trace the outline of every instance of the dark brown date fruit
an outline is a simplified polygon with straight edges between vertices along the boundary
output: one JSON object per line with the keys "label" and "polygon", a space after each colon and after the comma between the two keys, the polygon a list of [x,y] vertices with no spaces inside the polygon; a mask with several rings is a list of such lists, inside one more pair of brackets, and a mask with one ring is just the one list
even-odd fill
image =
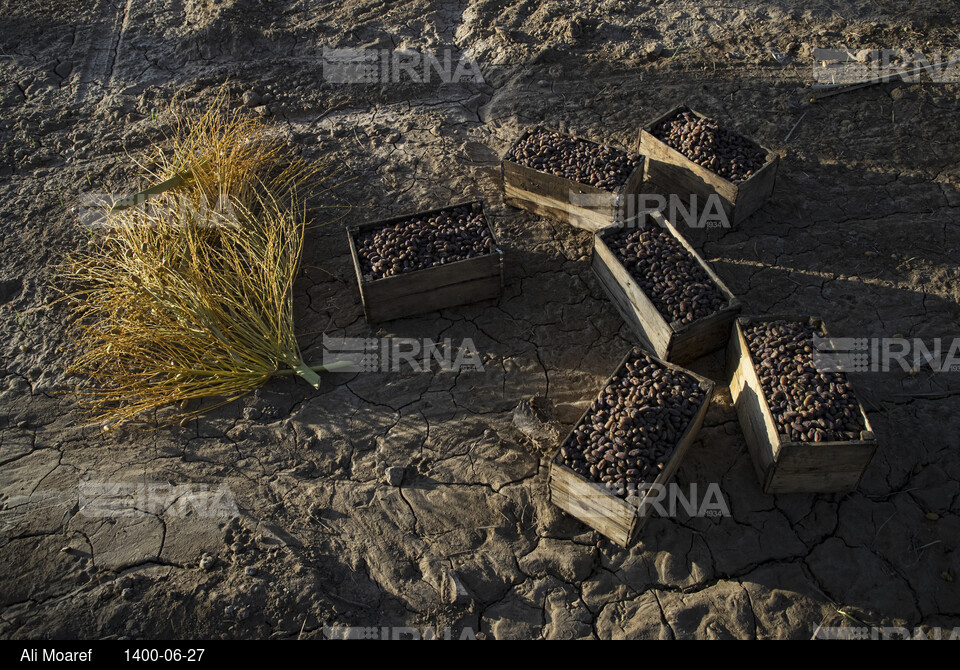
{"label": "dark brown date fruit", "polygon": [[629,360],[621,371],[606,385],[585,416],[561,447],[560,456],[561,462],[588,479],[603,484],[612,494],[636,502],[643,485],[652,483],[669,460],[681,436],[695,417],[706,397],[706,393],[693,376],[665,367],[645,354]]}

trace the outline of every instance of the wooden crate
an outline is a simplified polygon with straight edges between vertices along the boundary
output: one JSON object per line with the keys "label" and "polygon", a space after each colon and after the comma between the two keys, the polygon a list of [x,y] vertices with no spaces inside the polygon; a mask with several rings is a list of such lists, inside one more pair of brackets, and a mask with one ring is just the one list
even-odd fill
{"label": "wooden crate", "polygon": [[779,160],[779,156],[761,145],[747,138],[753,146],[766,154],[766,164],[743,182],[732,182],[691,160],[653,135],[651,131],[661,122],[682,112],[689,111],[704,119],[703,115],[685,106],[678,106],[642,127],[639,133],[638,152],[646,157],[645,173],[647,180],[655,183],[663,193],[675,195],[688,202],[690,195],[697,195],[698,207],[705,208],[707,198],[713,194],[718,195],[729,224],[733,225],[743,220],[759,208],[773,193]]}
{"label": "wooden crate", "polygon": [[[508,159],[509,150],[501,160],[501,181],[506,204],[533,212],[538,215],[558,219],[579,228],[594,231],[618,221],[623,221],[636,207],[631,201],[640,193],[644,177],[643,160],[629,176],[624,184],[611,191],[578,182],[521,165]],[[518,140],[518,144],[540,128],[526,131]]]}
{"label": "wooden crate", "polygon": [[483,208],[481,201],[469,201],[441,208],[399,216],[384,220],[348,227],[347,233],[366,319],[370,324],[434,311],[444,308],[501,297],[503,290],[503,255],[492,228],[486,224],[496,245],[490,254],[378,279],[363,275],[356,248],[356,236],[360,233],[397,224],[414,217],[431,215],[457,207],[468,206]]}
{"label": "wooden crate", "polygon": [[605,242],[606,237],[623,228],[624,224],[609,226],[595,234],[592,264],[593,270],[619,312],[636,336],[660,358],[679,364],[687,363],[726,346],[733,320],[741,309],[741,303],[724,284],[710,267],[668,220],[658,212],[652,210],[625,224],[638,227],[661,226],[682,244],[693,256],[709,277],[728,300],[727,306],[715,313],[686,324],[679,322],[667,322],[657,309],[652,301],[640,287]]}
{"label": "wooden crate", "polygon": [[825,493],[851,491],[856,488],[877,447],[877,442],[868,418],[860,404],[865,428],[857,440],[812,443],[791,441],[788,435],[778,433],[768,401],[763,392],[753,359],[749,351],[742,329],[752,323],[782,320],[810,323],[823,329],[825,335],[830,337],[822,321],[818,317],[787,315],[788,316],[739,317],[734,324],[727,353],[727,368],[731,376],[730,391],[753,462],[759,482],[765,493]]}
{"label": "wooden crate", "polygon": [[[561,443],[551,460],[549,479],[550,500],[563,510],[593,528],[618,545],[625,547],[631,544],[650,516],[650,505],[643,502],[653,493],[651,489],[646,490],[636,506],[630,502],[611,493],[603,485],[593,481],[562,464],[559,449],[592,412],[588,407]],[[714,387],[714,382],[680,367],[656,358],[653,354],[639,347],[634,347],[622,360],[616,369],[600,388],[605,388],[617,374],[623,370],[627,362],[642,353],[649,355],[663,367],[678,371],[696,379],[706,394],[704,401],[697,413],[679,438],[672,454],[652,484],[665,487],[670,481],[699,433],[712,398]]]}

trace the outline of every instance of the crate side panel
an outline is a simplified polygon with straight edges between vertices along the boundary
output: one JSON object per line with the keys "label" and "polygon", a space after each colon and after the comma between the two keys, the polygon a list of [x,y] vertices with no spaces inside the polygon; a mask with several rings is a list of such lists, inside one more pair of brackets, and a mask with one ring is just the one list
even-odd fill
{"label": "crate side panel", "polygon": [[845,492],[855,490],[876,449],[876,443],[851,444],[847,443],[790,443],[783,446],[775,467],[768,480],[765,489],[769,493],[794,493],[798,492],[819,493]]}
{"label": "crate side panel", "polygon": [[616,214],[617,198],[616,194],[511,163],[505,163],[503,175],[504,200],[506,204],[530,211],[537,215],[557,219],[591,231],[612,223]]}
{"label": "crate side panel", "polygon": [[622,546],[626,546],[636,522],[636,510],[624,501],[598,487],[581,480],[577,475],[566,468],[555,463],[551,469],[550,489],[552,502],[568,513]]}
{"label": "crate side panel", "polygon": [[501,257],[498,251],[482,256],[473,258],[371,281],[366,281],[362,285],[368,298],[375,302],[382,302],[469,281],[498,274],[500,270]]}
{"label": "crate side panel", "polygon": [[765,409],[757,391],[759,384],[750,360],[745,351],[738,326],[736,323],[730,336],[728,348],[728,367],[733,369],[729,386],[731,395],[760,485],[765,486],[768,472],[774,461],[774,446],[771,442],[771,436],[764,420]]}
{"label": "crate side panel", "polygon": [[705,355],[726,347],[733,323],[740,310],[739,303],[734,307],[725,309],[692,323],[690,328],[680,333],[675,333],[670,344],[669,361],[682,364],[691,362]]}
{"label": "crate side panel", "polygon": [[365,305],[368,322],[378,322],[421,314],[489,299],[497,299],[501,294],[503,278],[498,274],[429,290],[383,301],[372,302]]}
{"label": "crate side panel", "polygon": [[726,214],[730,214],[736,202],[738,189],[736,185],[694,162],[645,130],[641,130],[640,143],[640,153],[647,157],[645,175],[647,180],[652,181],[680,197],[686,197],[692,194],[706,197],[714,192],[721,197]]}
{"label": "crate side panel", "polygon": [[595,273],[620,314],[645,345],[649,346],[659,357],[666,358],[672,335],[672,330],[653,304],[609,249],[600,237],[595,237],[594,255],[592,264]]}
{"label": "crate side panel", "polygon": [[736,224],[747,218],[763,205],[770,197],[774,190],[779,161],[778,155],[773,160],[767,163],[747,181],[740,185],[731,223]]}

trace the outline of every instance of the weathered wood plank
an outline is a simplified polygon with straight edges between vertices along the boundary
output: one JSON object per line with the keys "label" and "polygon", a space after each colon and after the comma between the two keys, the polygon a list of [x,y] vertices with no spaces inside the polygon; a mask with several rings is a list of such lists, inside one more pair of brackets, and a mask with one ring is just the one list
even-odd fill
{"label": "weathered wood plank", "polygon": [[501,277],[497,274],[472,280],[448,285],[383,301],[370,302],[367,320],[371,322],[379,322],[431,312],[450,307],[468,304],[484,300],[498,298],[502,291]]}
{"label": "weathered wood plank", "polygon": [[508,183],[521,190],[535,192],[543,197],[564,202],[570,203],[570,193],[594,196],[609,196],[612,203],[614,199],[613,192],[590,185],[578,182],[549,173],[536,170],[527,166],[510,161],[503,160],[503,174]]}
{"label": "weathered wood plank", "polygon": [[729,206],[731,212],[736,203],[737,193],[737,186],[688,158],[684,155],[661,141],[645,130],[641,130],[639,149],[647,160],[645,171],[647,178],[667,187],[671,193],[682,196],[694,193],[705,196],[714,193],[718,194],[724,202],[725,212]]}
{"label": "weathered wood plank", "polygon": [[643,344],[647,345],[659,356],[665,359],[672,335],[669,325],[660,317],[654,305],[600,237],[595,237],[595,245],[592,266],[596,275],[621,316]]}
{"label": "weathered wood plank", "polygon": [[450,285],[500,274],[501,254],[495,250],[489,254],[375,280],[366,280],[364,286],[365,295],[372,301],[386,301],[411,295]]}
{"label": "weathered wood plank", "polygon": [[773,193],[779,164],[779,156],[768,152],[768,162],[742,184],[739,189],[734,214],[730,222],[732,226],[745,219],[762,206]]}
{"label": "weathered wood plank", "polygon": [[769,470],[765,488],[766,493],[781,493],[818,492],[823,493],[851,491],[857,487],[877,448],[876,443],[854,443],[790,443],[782,446],[776,467]]}
{"label": "weathered wood plank", "polygon": [[616,220],[615,197],[606,198],[610,204],[599,204],[595,207],[589,208],[579,207],[570,203],[569,198],[564,200],[557,199],[528,190],[523,190],[506,182],[504,186],[504,202],[509,205],[530,211],[536,215],[560,220],[580,228],[592,231],[598,230]]}
{"label": "weathered wood plank", "polygon": [[675,331],[671,338],[669,347],[665,357],[671,361],[682,363],[694,361],[710,353],[725,348],[731,331],[732,324],[741,310],[741,305],[738,300],[730,303],[727,307],[708,316],[688,324],[684,324],[681,330]]}
{"label": "weathered wood plank", "polygon": [[581,499],[585,509],[589,509],[606,518],[611,518],[626,522],[628,526],[632,525],[637,510],[624,500],[611,494],[603,487],[584,478],[558,461],[553,463],[554,490],[564,492]]}
{"label": "weathered wood plank", "polygon": [[748,350],[737,320],[734,325],[729,342],[728,368],[733,370],[729,387],[731,395],[760,485],[765,486],[768,471],[774,464],[774,450],[779,447],[779,437],[762,393],[758,394],[759,381]]}

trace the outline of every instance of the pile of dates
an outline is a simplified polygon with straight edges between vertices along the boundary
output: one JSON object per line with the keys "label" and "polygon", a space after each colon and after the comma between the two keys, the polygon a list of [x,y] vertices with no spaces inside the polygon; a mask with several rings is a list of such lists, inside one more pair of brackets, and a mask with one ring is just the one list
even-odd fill
{"label": "pile of dates", "polygon": [[469,205],[459,206],[428,215],[420,215],[392,225],[359,233],[355,237],[356,248],[362,275],[375,280],[488,254],[494,249],[495,243],[479,204]]}
{"label": "pile of dates", "polygon": [[858,439],[865,426],[861,410],[852,388],[844,374],[837,372],[822,372],[817,369],[814,359],[815,338],[824,338],[825,334],[819,327],[802,322],[772,321],[748,325],[742,329],[761,384],[779,434],[786,435],[794,442],[826,442]]}
{"label": "pile of dates", "polygon": [[644,160],[641,156],[610,147],[570,137],[554,132],[538,130],[519,142],[510,151],[506,159],[524,166],[578,182],[611,191],[625,183],[629,176]]}
{"label": "pile of dates", "polygon": [[668,323],[679,322],[686,324],[717,312],[728,305],[728,299],[710,278],[696,259],[682,244],[665,229],[656,227],[630,229],[626,227],[604,238],[606,244]]}

